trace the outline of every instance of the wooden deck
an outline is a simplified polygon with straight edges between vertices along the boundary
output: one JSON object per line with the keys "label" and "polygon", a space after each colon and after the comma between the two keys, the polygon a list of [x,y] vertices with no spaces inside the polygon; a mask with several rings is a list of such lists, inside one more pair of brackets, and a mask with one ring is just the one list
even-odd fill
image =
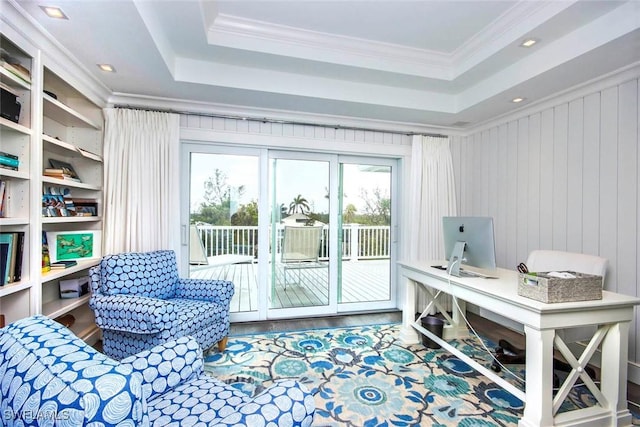
{"label": "wooden deck", "polygon": [[[287,272],[287,286],[284,285],[284,270],[282,265],[278,263],[276,274],[276,285],[270,294],[271,299],[270,308],[282,308],[327,305],[329,300],[328,267],[295,269],[289,268]],[[342,266],[342,297],[338,301],[345,303],[375,301],[384,301],[390,298],[389,284],[390,276],[389,260],[369,260],[356,262],[344,262]],[[191,266],[190,278],[228,280],[233,282],[235,286],[235,293],[231,303],[231,312],[243,312],[257,310],[258,305],[257,296],[258,282],[257,277],[258,265],[250,262],[217,266]]]}

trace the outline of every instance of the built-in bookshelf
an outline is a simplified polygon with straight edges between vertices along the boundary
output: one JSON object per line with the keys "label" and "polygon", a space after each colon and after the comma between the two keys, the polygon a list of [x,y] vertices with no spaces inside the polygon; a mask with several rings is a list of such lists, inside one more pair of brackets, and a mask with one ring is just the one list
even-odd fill
{"label": "built-in bookshelf", "polygon": [[[41,185],[43,197],[41,220],[42,230],[47,239],[52,262],[62,258],[61,251],[81,233],[99,236],[102,230],[102,190],[103,172],[102,149],[102,113],[100,108],[46,66],[43,72],[43,106],[41,143],[42,151]],[[77,299],[61,299],[59,292],[59,280],[86,276],[89,268],[99,262],[102,248],[92,245],[93,252],[86,258],[79,260],[78,265],[62,270],[42,271],[41,280],[42,314],[55,318],[70,314],[76,319],[70,327],[77,335],[89,342],[96,341],[99,333],[87,304],[88,296],[83,296]],[[77,211],[75,201],[93,201],[95,205],[94,213],[86,216]],[[62,178],[43,175],[48,170],[54,170],[60,164],[67,165],[71,173]],[[45,197],[57,197],[63,204],[60,209],[45,209]],[[65,254],[72,257],[78,256],[71,249]],[[66,242],[64,247],[58,244],[59,238]],[[98,237],[93,243],[98,246],[101,241]],[[61,246],[54,251],[56,245]]]}
{"label": "built-in bookshelf", "polygon": [[[8,157],[0,162],[8,167],[16,156],[19,166],[0,168],[0,189],[4,194],[0,224],[0,232],[6,235],[22,233],[24,244],[20,279],[0,286],[0,312],[6,324],[33,314],[40,313],[55,318],[72,315],[75,321],[69,328],[80,337],[91,343],[99,339],[99,332],[88,304],[89,294],[76,298],[61,298],[59,288],[60,280],[80,278],[88,275],[88,269],[99,262],[101,254],[103,162],[102,155],[103,140],[101,107],[77,88],[86,87],[57,62],[48,63],[49,59],[37,46],[33,46],[9,25],[2,29],[0,40],[3,55],[0,65],[0,86],[18,99],[21,105],[18,122],[9,113],[0,118],[0,157],[5,153]],[[42,246],[43,236],[71,236],[84,233],[97,236],[91,255],[78,259],[77,265],[64,269],[48,270],[44,264]],[[65,193],[60,200],[65,203],[61,208],[45,214],[44,204],[46,192]],[[45,169],[53,169],[52,160],[55,165],[70,165],[77,175],[76,179],[45,175]],[[60,259],[73,255],[51,250]],[[57,242],[47,242],[50,247]]]}
{"label": "built-in bookshelf", "polygon": [[[0,306],[0,314],[4,314],[6,323],[31,314],[38,308],[35,303],[36,296],[33,290],[34,279],[30,254],[33,248],[32,238],[36,225],[33,220],[31,199],[35,188],[33,177],[33,155],[35,136],[32,110],[34,105],[32,86],[32,71],[36,50],[27,45],[19,46],[3,34],[0,37],[1,54],[0,63],[0,86],[2,93],[2,115],[0,119],[0,155],[4,159],[0,167],[0,236],[1,267]],[[9,164],[5,161],[10,158],[16,161]]]}

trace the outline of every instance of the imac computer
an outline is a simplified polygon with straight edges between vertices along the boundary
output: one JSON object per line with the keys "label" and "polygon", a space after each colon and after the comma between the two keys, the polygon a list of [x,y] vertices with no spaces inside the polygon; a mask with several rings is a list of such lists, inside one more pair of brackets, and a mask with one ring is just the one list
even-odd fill
{"label": "imac computer", "polygon": [[452,275],[459,276],[475,276],[490,277],[485,274],[469,269],[462,269],[463,266],[471,267],[490,274],[496,270],[495,246],[493,222],[492,217],[458,216],[443,217],[443,234],[446,254],[448,262],[447,272]]}

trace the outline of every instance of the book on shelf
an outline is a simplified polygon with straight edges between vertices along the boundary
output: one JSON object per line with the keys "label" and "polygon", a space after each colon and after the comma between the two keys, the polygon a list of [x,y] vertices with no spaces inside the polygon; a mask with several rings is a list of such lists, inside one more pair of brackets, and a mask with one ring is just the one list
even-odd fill
{"label": "book on shelf", "polygon": [[0,271],[1,275],[0,280],[0,284],[3,285],[21,280],[22,265],[24,246],[24,232],[2,232],[0,235],[0,253],[1,257],[0,262],[1,266]]}
{"label": "book on shelf", "polygon": [[76,182],[80,182],[82,181],[78,178],[73,176],[65,172],[64,170],[60,169],[46,169],[43,171],[43,175],[49,177],[63,180],[67,180]]}
{"label": "book on shelf", "polygon": [[43,186],[42,207],[42,217],[59,217],[76,216],[76,208],[73,200],[71,197],[71,193],[70,188],[53,186]]}
{"label": "book on shelf", "polygon": [[25,67],[20,64],[16,63],[10,63],[3,59],[0,61],[0,65],[6,70],[26,83],[29,84],[31,83],[31,78],[29,70]]}
{"label": "book on shelf", "polygon": [[60,260],[50,264],[52,270],[57,269],[64,269],[75,266],[78,264],[76,260]]}
{"label": "book on shelf", "polygon": [[7,181],[1,180],[0,181],[0,217],[5,217],[6,213],[6,209],[7,189]]}
{"label": "book on shelf", "polygon": [[98,216],[98,204],[96,199],[76,198],[72,198],[74,205],[76,216]]}
{"label": "book on shelf", "polygon": [[17,242],[16,255],[15,259],[13,260],[14,266],[14,272],[13,281],[16,282],[20,281],[22,278],[22,267],[24,254],[25,236],[25,232],[18,232],[16,238]]}
{"label": "book on shelf", "polygon": [[13,170],[18,170],[20,162],[19,161],[19,157],[15,155],[8,153],[0,151],[0,167]]}
{"label": "book on shelf", "polygon": [[64,177],[68,177],[75,180],[80,181],[79,177],[72,165],[66,162],[59,160],[53,159],[49,159],[49,161],[51,168],[45,169],[45,175],[47,170],[56,170],[55,175],[61,175]]}
{"label": "book on shelf", "polygon": [[42,273],[50,272],[51,268],[50,257],[47,239],[46,231],[42,230],[42,256],[41,269]]}
{"label": "book on shelf", "polygon": [[9,254],[9,243],[6,243],[0,240],[0,286],[6,285],[8,277],[7,265],[7,261]]}

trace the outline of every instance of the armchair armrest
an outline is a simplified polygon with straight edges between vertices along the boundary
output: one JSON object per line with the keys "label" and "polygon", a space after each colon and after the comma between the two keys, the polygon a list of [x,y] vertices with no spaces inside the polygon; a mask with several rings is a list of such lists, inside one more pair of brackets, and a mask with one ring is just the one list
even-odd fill
{"label": "armchair armrest", "polygon": [[[279,421],[282,416],[283,425],[298,427],[306,427],[312,425],[315,406],[313,395],[302,385],[293,379],[278,380],[270,387],[258,395],[237,407],[235,411],[216,423],[215,427],[220,427],[240,425],[281,425]],[[266,406],[270,406],[275,409],[284,408],[280,414],[269,411],[269,419],[265,418],[262,409]]]}
{"label": "armchair armrest", "polygon": [[109,330],[113,330],[144,334],[149,333],[155,333],[165,330],[169,330],[178,319],[174,305],[169,301],[146,297],[131,295],[93,295],[88,303],[95,314],[95,321],[98,327]]}
{"label": "armchair armrest", "polygon": [[139,372],[143,378],[142,386],[148,402],[181,384],[199,377],[203,372],[203,361],[202,352],[196,340],[188,335],[178,339],[167,342],[121,360],[122,365],[130,366],[134,372]]}
{"label": "armchair armrest", "polygon": [[180,298],[203,300],[217,303],[226,307],[229,307],[231,299],[234,293],[234,284],[229,281],[180,278],[176,287],[176,296]]}

